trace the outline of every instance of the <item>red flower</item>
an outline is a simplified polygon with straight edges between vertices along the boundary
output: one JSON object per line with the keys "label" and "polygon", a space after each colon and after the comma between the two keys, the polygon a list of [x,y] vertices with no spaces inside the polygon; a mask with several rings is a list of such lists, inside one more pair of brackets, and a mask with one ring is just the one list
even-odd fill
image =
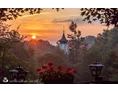
{"label": "red flower", "polygon": [[74,69],[73,68],[71,72],[74,74],[76,73],[76,70]]}
{"label": "red flower", "polygon": [[41,71],[41,69],[39,67],[36,71],[39,72],[37,71]]}
{"label": "red flower", "polygon": [[69,68],[69,67],[64,70],[63,72],[62,67],[63,66],[59,66],[55,68],[57,69],[54,68],[56,67],[52,65],[54,64],[49,62],[46,67],[46,65],[41,66],[43,67],[41,68],[39,68],[35,71],[40,71],[38,72],[39,78],[40,79],[41,79],[43,83],[45,79],[46,81],[49,77],[49,81],[51,78],[52,82],[54,78],[54,80],[58,80],[61,81],[59,80],[63,78],[68,79],[72,79],[70,78],[74,79],[74,75],[76,72],[76,70],[74,69]]}
{"label": "red flower", "polygon": [[50,62],[48,64],[49,68],[50,67],[54,64]]}
{"label": "red flower", "polygon": [[47,66],[42,66],[42,69],[46,70],[47,68]]}
{"label": "red flower", "polygon": [[60,66],[59,66],[56,68],[60,71],[62,71],[62,67]]}
{"label": "red flower", "polygon": [[42,72],[38,73],[41,75],[44,73]]}
{"label": "red flower", "polygon": [[55,68],[51,67],[50,66],[49,70],[53,70]]}
{"label": "red flower", "polygon": [[66,70],[64,71],[68,72],[72,69],[70,68],[66,68]]}

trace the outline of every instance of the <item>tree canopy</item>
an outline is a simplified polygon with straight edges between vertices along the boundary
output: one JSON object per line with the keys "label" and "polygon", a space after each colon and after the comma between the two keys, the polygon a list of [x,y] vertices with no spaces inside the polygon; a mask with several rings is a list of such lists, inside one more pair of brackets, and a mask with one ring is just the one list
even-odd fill
{"label": "tree canopy", "polygon": [[69,61],[73,62],[72,61],[74,62],[78,62],[80,58],[78,58],[78,56],[81,52],[80,48],[81,49],[80,47],[85,43],[83,43],[84,39],[85,38],[81,37],[81,31],[77,30],[79,31],[76,30],[77,26],[77,24],[72,21],[69,27],[70,31],[74,33],[75,34],[68,34],[69,42]]}
{"label": "tree canopy", "polygon": [[[100,22],[101,23],[106,25],[107,26],[114,25],[115,27],[118,26],[118,8],[81,8],[81,15],[85,18],[83,19],[89,22],[87,23],[92,23],[92,21],[94,21],[99,20]],[[18,18],[20,16],[21,16],[26,12],[30,13],[28,14],[33,14],[42,12],[43,9],[41,8],[0,8],[0,20],[4,21],[11,20]],[[57,11],[59,11],[59,8],[56,8]],[[54,9],[53,7],[52,9]]]}
{"label": "tree canopy", "polygon": [[114,25],[115,27],[118,26],[118,8],[81,8],[81,15],[84,17],[84,21],[88,21],[88,23],[92,23],[92,21],[94,21],[99,20],[101,24],[104,24],[109,27],[110,25]]}
{"label": "tree canopy", "polygon": [[[40,8],[0,8],[0,20],[4,21],[11,20],[18,18],[18,17],[23,15],[23,13],[28,12],[29,14],[33,14],[37,13],[41,14],[39,13],[44,9]],[[59,8],[56,8],[57,11],[59,11]],[[54,9],[53,7],[52,9]],[[62,9],[63,9],[63,8],[62,7]]]}

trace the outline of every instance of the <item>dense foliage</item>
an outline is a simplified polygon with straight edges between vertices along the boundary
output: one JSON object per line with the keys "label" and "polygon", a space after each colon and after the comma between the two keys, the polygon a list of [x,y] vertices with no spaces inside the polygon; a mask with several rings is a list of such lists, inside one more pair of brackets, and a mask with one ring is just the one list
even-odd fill
{"label": "dense foliage", "polygon": [[[28,59],[27,54],[27,53],[25,49],[22,45],[23,42],[26,37],[22,35],[19,34],[18,29],[16,30],[10,30],[9,27],[11,26],[4,23],[0,22],[0,70],[1,74],[0,78],[0,82],[2,82],[2,78],[6,76],[7,77],[10,79],[11,77],[9,73],[9,70],[15,68],[20,65],[29,71],[30,71],[30,73],[34,76],[29,76],[29,79],[34,79],[37,77],[32,77],[37,75],[35,73],[34,75],[33,68],[35,71],[34,66],[33,64],[35,63],[30,62],[30,63],[25,60],[27,57]],[[24,55],[24,59],[21,54],[22,54],[25,53]],[[20,44],[21,46],[18,45]],[[20,50],[22,51],[19,51]],[[21,57],[23,58],[20,58]]]}
{"label": "dense foliage", "polygon": [[38,61],[40,66],[49,62],[51,62],[55,64],[55,66],[56,66],[60,65],[64,67],[64,66],[68,66],[68,55],[63,52],[65,51],[63,51],[58,48],[53,52],[49,53],[47,53],[38,57]]}
{"label": "dense foliage", "polygon": [[72,21],[69,27],[70,31],[74,33],[70,35],[71,34],[68,34],[69,42],[69,61],[74,63],[80,61],[80,60],[79,56],[82,50],[82,49],[86,48],[84,47],[86,46],[84,42],[84,38],[82,37],[81,36],[81,31],[77,30],[79,31],[76,30],[77,26],[77,24]]}
{"label": "dense foliage", "polygon": [[92,23],[92,21],[96,21],[97,20],[101,22],[99,23],[102,23],[106,25],[107,26],[114,25],[115,27],[118,26],[118,8],[81,8],[81,15],[84,16],[84,20],[87,20],[89,22],[87,23]]}
{"label": "dense foliage", "polygon": [[[103,77],[103,80],[117,80],[118,78],[117,76],[118,72],[117,73],[118,69],[117,71],[118,63],[118,52],[117,54],[118,50],[118,39],[117,41],[118,35],[118,29],[116,28],[114,28],[110,30],[104,30],[104,32],[100,34],[98,34],[97,39],[96,37],[95,43],[90,49],[85,52],[83,58],[83,62],[80,64],[79,65],[80,73],[79,71],[80,81],[87,81],[92,80],[92,77],[90,73],[90,69],[89,69],[88,65],[95,62],[96,60],[101,63],[105,65],[104,66],[101,76]],[[86,76],[87,75],[89,76]]]}

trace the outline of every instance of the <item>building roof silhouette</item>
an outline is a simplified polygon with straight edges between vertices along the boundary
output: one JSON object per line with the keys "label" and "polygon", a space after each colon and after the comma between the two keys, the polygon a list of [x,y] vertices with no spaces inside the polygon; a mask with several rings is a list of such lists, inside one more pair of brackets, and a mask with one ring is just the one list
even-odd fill
{"label": "building roof silhouette", "polygon": [[58,41],[61,43],[67,43],[68,41],[65,36],[64,30],[63,33],[62,38]]}

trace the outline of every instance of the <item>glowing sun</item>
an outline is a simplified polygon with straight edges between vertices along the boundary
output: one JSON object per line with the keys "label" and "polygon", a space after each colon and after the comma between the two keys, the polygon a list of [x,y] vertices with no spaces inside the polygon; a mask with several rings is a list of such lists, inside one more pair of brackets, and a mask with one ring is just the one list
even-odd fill
{"label": "glowing sun", "polygon": [[36,36],[34,35],[33,34],[32,39],[36,39]]}

